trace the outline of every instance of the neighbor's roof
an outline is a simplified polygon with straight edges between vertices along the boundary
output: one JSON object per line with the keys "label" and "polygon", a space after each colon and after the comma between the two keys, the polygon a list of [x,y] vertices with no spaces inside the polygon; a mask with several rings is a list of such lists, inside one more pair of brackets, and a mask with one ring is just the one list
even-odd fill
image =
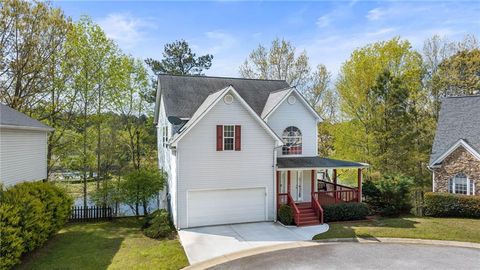
{"label": "neighbor's roof", "polygon": [[279,169],[298,168],[367,168],[369,165],[365,163],[354,162],[350,161],[337,160],[333,159],[314,156],[312,157],[281,157],[277,158],[277,165]]}
{"label": "neighbor's roof", "polygon": [[441,106],[437,128],[430,158],[430,165],[440,157],[460,140],[463,140],[477,152],[480,152],[480,96],[463,96],[461,97],[450,97],[443,99]]}
{"label": "neighbor's roof", "polygon": [[156,107],[155,114],[155,123],[157,122],[158,114],[158,107],[160,103],[160,92],[164,97],[164,103],[167,116],[174,116],[182,118],[191,118],[195,112],[209,95],[231,85],[255,112],[260,116],[264,108],[270,93],[280,89],[284,89],[290,87],[286,81],[282,80],[264,80],[237,78],[198,76],[188,76],[166,75],[158,75],[158,86]]}
{"label": "neighbor's roof", "polygon": [[43,130],[52,132],[53,128],[52,128],[30,117],[5,105],[0,103],[0,127],[6,128],[21,129]]}

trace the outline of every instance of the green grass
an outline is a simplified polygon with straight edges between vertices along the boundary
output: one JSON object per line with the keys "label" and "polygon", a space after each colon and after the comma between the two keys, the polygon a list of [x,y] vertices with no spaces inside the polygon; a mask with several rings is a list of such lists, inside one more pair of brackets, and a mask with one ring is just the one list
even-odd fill
{"label": "green grass", "polygon": [[442,218],[418,217],[408,216],[397,218],[377,218],[372,220],[364,221],[336,222],[329,223],[330,228],[328,232],[314,236],[314,240],[334,238],[351,238],[355,237],[364,238],[372,237],[375,238],[379,237],[396,238],[410,238],[459,241],[472,242],[480,243],[480,219]]}
{"label": "green grass", "polygon": [[22,259],[22,263],[16,269],[80,269],[84,270],[91,269],[181,269],[189,264],[181,245],[177,239],[156,240],[145,237],[140,230],[141,222],[133,218],[124,218],[109,222],[74,224],[66,227],[57,234],[43,247]]}

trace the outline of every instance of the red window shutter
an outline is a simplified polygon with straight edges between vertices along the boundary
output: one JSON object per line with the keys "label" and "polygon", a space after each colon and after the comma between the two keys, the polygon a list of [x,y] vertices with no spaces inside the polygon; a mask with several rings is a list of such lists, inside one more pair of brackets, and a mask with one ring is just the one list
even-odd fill
{"label": "red window shutter", "polygon": [[240,151],[241,149],[241,127],[240,125],[236,125],[235,128],[235,151]]}
{"label": "red window shutter", "polygon": [[216,150],[218,151],[222,151],[223,149],[223,126],[221,125],[217,125],[216,132],[216,143],[217,141]]}

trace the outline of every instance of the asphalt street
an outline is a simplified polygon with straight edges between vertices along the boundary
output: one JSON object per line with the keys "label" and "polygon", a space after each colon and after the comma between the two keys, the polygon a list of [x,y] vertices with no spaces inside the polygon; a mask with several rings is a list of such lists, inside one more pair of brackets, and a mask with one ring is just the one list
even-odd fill
{"label": "asphalt street", "polygon": [[427,269],[480,269],[480,249],[458,247],[410,244],[368,243],[334,243],[330,244],[281,250],[242,258],[212,267],[211,269],[306,269]]}

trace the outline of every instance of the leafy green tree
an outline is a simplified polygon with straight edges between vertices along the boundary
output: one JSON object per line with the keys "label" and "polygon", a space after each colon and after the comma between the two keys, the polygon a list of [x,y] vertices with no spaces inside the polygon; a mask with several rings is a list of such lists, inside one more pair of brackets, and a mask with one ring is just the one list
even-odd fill
{"label": "leafy green tree", "polygon": [[[387,158],[378,155],[379,136],[384,138],[391,138],[395,131],[390,129],[391,135],[379,134],[382,130],[378,130],[379,124],[384,117],[384,112],[398,113],[398,109],[407,106],[410,121],[408,137],[412,138],[409,144],[408,152],[399,154],[408,156],[409,164],[398,164],[399,168],[409,168],[396,172],[423,179],[429,175],[424,168],[427,161],[433,132],[432,130],[433,122],[427,109],[424,105],[428,103],[428,95],[422,86],[423,69],[421,56],[412,49],[409,42],[395,38],[388,41],[375,43],[356,50],[352,54],[351,58],[345,62],[341,69],[341,73],[336,83],[336,87],[339,95],[342,128],[333,128],[332,133],[335,139],[334,146],[334,156],[345,158],[345,157],[367,162],[371,164],[370,176],[376,173],[385,173],[392,170],[381,161]],[[371,98],[386,90],[397,94],[404,93],[402,100],[394,99],[393,103],[383,98],[381,110]],[[388,149],[392,154],[397,146],[389,145]],[[390,72],[388,76],[382,75],[385,71]],[[400,113],[397,117],[403,117]]]}
{"label": "leafy green tree", "polygon": [[[102,104],[101,100],[104,93],[107,82],[106,76],[110,58],[115,51],[115,47],[111,40],[108,39],[102,29],[88,18],[84,16],[79,21],[68,34],[65,46],[72,52],[74,71],[72,87],[78,90],[78,113],[82,115],[81,122],[81,131],[83,139],[82,145],[84,192],[84,206],[87,207],[87,171],[92,171],[88,166],[88,139],[89,135],[88,130],[90,126],[95,124],[95,120],[90,115],[96,113],[97,117],[101,114]],[[97,159],[99,159],[99,150],[97,145]],[[97,188],[99,179],[97,177]]]}
{"label": "leafy green tree", "polygon": [[59,64],[56,60],[57,52],[61,51],[65,36],[70,27],[70,22],[60,9],[52,8],[50,4],[41,2],[33,2],[17,0],[5,0],[0,5],[0,101],[15,109],[25,112],[30,113],[29,108],[34,107],[40,98],[48,94],[53,82],[45,80],[45,76]]}
{"label": "leafy green tree", "polygon": [[[425,41],[422,53],[423,63],[425,70],[424,85],[429,93],[432,104],[428,104],[437,120],[440,107],[441,99],[448,95],[460,95],[471,94],[475,89],[475,78],[475,74],[471,72],[475,67],[475,50],[480,49],[479,44],[475,35],[466,35],[463,40],[457,42],[453,42],[435,35]],[[459,69],[465,68],[465,73]]]}
{"label": "leafy green tree", "polygon": [[[112,110],[121,116],[121,121],[124,127],[126,139],[124,144],[128,146],[129,159],[132,163],[133,168],[137,169],[141,167],[142,156],[145,156],[142,148],[143,142],[149,135],[149,128],[154,126],[147,124],[148,115],[152,115],[152,109],[148,101],[148,96],[149,82],[147,72],[141,61],[133,59],[128,57],[124,57],[119,65],[122,69],[119,75],[122,80],[122,87],[118,88],[113,97]],[[131,74],[131,76],[125,76],[122,74]]]}
{"label": "leafy green tree", "polygon": [[441,62],[437,71],[433,79],[435,87],[439,90],[442,96],[469,95],[476,94],[480,89],[480,50],[478,47],[477,49],[460,51],[449,58]]}
{"label": "leafy green tree", "polygon": [[378,161],[377,167],[381,169],[383,173],[393,173],[406,170],[407,168],[401,166],[408,166],[410,143],[410,117],[409,92],[404,87],[401,80],[392,76],[389,70],[385,70],[377,79],[376,83],[368,94],[368,100],[374,108],[372,112],[372,119],[370,126],[375,143],[372,150]]}
{"label": "leafy green tree", "polygon": [[160,74],[160,73],[176,75],[202,75],[203,70],[207,70],[212,66],[213,55],[208,54],[197,57],[195,53],[193,53],[188,43],[184,40],[178,40],[176,41],[165,45],[162,60],[157,60],[150,58],[146,59],[145,61],[150,67],[155,74]]}
{"label": "leafy green tree", "polygon": [[308,57],[305,51],[300,52],[297,57],[296,49],[292,44],[292,43],[283,39],[282,40],[278,39],[273,40],[269,49],[266,48],[260,44],[255,50],[253,50],[240,68],[240,75],[245,78],[268,79],[286,80],[291,86],[298,87],[299,90],[303,90],[310,81],[310,67],[308,61]]}
{"label": "leafy green tree", "polygon": [[146,216],[148,213],[148,202],[164,188],[166,176],[165,174],[160,172],[157,168],[141,168],[137,170],[134,170],[125,175],[123,180],[120,184],[120,195],[123,202],[131,206],[132,210],[134,210],[137,216],[139,213],[139,205],[143,205],[143,212]]}
{"label": "leafy green tree", "polygon": [[48,172],[55,165],[68,142],[64,136],[69,128],[76,97],[77,91],[66,85],[71,78],[71,73],[69,68],[70,52],[64,47],[67,34],[72,29],[72,21],[66,17],[60,9],[54,8],[48,3],[35,1],[27,1],[7,0],[0,3],[0,101],[52,126],[55,130],[49,133],[47,157],[48,161]]}
{"label": "leafy green tree", "polygon": [[363,192],[367,202],[374,211],[378,212],[382,215],[389,216],[397,216],[403,213],[408,213],[411,207],[409,197],[409,193],[413,183],[413,179],[411,178],[400,175],[387,175],[376,181],[365,181]]}

